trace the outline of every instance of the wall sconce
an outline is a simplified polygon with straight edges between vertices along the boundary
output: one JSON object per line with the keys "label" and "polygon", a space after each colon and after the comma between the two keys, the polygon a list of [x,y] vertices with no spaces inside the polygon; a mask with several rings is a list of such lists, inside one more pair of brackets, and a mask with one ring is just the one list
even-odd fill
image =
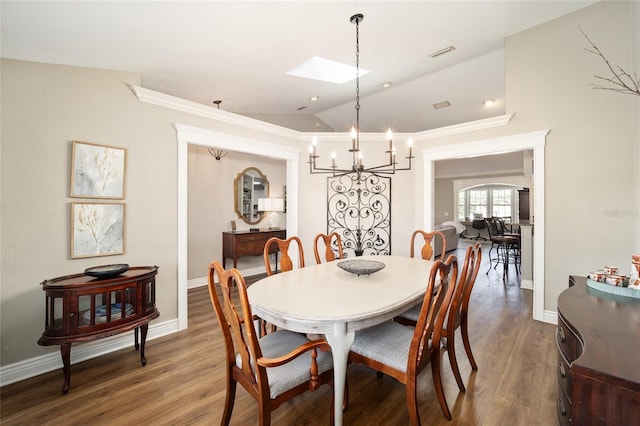
{"label": "wall sconce", "polygon": [[268,229],[279,229],[279,216],[277,212],[284,212],[284,199],[280,198],[258,198],[258,211],[271,212],[269,216],[270,228]]}

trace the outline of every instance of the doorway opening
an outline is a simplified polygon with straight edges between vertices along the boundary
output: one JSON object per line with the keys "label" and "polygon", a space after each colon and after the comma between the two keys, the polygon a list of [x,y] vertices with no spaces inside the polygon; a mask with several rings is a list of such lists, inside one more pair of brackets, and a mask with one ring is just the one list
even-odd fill
{"label": "doorway opening", "polygon": [[544,178],[544,147],[548,130],[541,131],[462,143],[423,149],[424,167],[423,183],[424,193],[424,225],[429,228],[434,226],[434,195],[435,161],[524,150],[533,150],[533,173],[534,187],[533,214],[535,230],[535,236],[533,243],[533,320],[554,323],[553,315],[546,315],[544,308],[544,237],[545,233]]}
{"label": "doorway opening", "polygon": [[186,329],[188,324],[188,307],[187,240],[188,236],[187,227],[188,155],[188,144],[193,144],[230,151],[236,151],[286,160],[286,179],[288,191],[287,219],[286,228],[293,234],[298,234],[298,192],[299,182],[298,175],[300,150],[284,146],[272,144],[262,141],[179,124],[175,124],[178,144],[178,210],[177,214],[178,222],[178,262],[177,266],[178,296],[178,330]]}

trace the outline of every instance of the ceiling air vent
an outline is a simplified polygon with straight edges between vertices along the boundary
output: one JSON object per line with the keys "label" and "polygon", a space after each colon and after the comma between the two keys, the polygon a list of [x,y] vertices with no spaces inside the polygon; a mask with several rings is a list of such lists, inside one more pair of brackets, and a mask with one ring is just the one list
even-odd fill
{"label": "ceiling air vent", "polygon": [[433,108],[437,110],[440,109],[448,107],[451,105],[449,101],[448,100],[444,100],[446,101],[443,101],[433,104]]}
{"label": "ceiling air vent", "polygon": [[297,111],[299,111],[303,110],[307,108],[307,106],[302,106],[298,108],[297,107]]}
{"label": "ceiling air vent", "polygon": [[435,58],[439,56],[444,54],[449,53],[455,50],[455,47],[451,46],[449,46],[435,52],[429,55],[433,58]]}

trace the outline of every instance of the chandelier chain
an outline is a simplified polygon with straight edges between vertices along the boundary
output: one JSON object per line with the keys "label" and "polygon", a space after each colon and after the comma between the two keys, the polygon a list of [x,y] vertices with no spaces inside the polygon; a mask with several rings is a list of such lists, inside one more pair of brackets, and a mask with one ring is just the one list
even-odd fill
{"label": "chandelier chain", "polygon": [[359,97],[359,20],[356,20],[356,108],[357,114],[356,119],[357,128],[359,131],[359,115],[358,113],[360,108]]}

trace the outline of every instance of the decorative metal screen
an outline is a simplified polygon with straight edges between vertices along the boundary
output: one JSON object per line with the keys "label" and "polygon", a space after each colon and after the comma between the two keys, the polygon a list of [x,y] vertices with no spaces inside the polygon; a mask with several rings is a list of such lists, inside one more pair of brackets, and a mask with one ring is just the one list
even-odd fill
{"label": "decorative metal screen", "polygon": [[368,173],[351,173],[340,176],[327,178],[328,214],[327,227],[329,233],[335,231],[341,236],[345,257],[350,257],[366,255],[387,255],[391,254],[390,236],[391,232],[390,206],[391,190],[391,178]]}

